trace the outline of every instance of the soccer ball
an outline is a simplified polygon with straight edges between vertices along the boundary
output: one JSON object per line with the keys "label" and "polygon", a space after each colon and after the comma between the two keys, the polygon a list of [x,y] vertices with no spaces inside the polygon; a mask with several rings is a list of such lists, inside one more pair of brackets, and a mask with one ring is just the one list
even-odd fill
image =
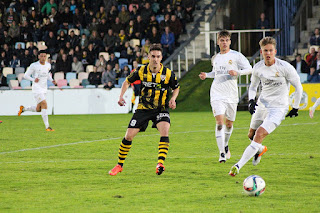
{"label": "soccer ball", "polygon": [[252,196],[258,196],[262,194],[265,190],[265,185],[266,187],[265,181],[260,176],[256,175],[251,175],[244,180],[243,185],[244,190],[247,195]]}

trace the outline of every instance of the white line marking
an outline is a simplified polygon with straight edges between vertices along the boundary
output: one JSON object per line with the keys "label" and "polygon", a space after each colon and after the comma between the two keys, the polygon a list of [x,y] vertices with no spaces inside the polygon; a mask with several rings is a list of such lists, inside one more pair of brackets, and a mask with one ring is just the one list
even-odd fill
{"label": "white line marking", "polygon": [[[60,144],[48,146],[38,147],[25,149],[10,151],[4,152],[0,152],[0,155],[13,153],[20,152],[37,150],[53,148],[65,146],[81,144],[97,142],[103,141],[118,140],[122,139],[124,137],[117,137],[115,138],[110,138],[102,139],[87,141],[82,141],[64,144]],[[214,132],[214,129],[210,129],[212,130],[202,130],[192,131],[178,132],[174,132],[170,133],[171,135],[174,134],[185,134],[190,133],[209,132]],[[282,125],[279,127],[283,126],[308,125],[314,125],[319,123],[317,122],[313,122],[315,123],[298,123],[292,124]],[[159,136],[159,134],[151,134],[149,135],[138,135],[135,137],[144,137],[155,136]],[[236,129],[248,129],[248,127],[243,127],[241,128],[233,128]]]}

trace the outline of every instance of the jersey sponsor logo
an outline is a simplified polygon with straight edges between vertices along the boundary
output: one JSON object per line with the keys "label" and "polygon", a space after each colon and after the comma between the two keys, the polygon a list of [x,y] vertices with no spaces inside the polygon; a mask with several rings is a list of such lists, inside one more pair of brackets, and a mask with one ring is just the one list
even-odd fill
{"label": "jersey sponsor logo", "polygon": [[160,77],[162,82],[163,81],[166,79],[166,75],[161,75]]}
{"label": "jersey sponsor logo", "polygon": [[277,86],[281,86],[282,84],[282,82],[277,81],[270,79],[266,79],[263,83],[264,86],[268,86],[269,85],[277,87]]}
{"label": "jersey sponsor logo", "polygon": [[159,119],[166,117],[170,119],[170,117],[169,113],[159,113],[159,115],[157,115],[157,120],[161,120]]}
{"label": "jersey sponsor logo", "polygon": [[158,84],[159,83],[151,82],[142,82],[145,87],[149,87],[156,88]]}

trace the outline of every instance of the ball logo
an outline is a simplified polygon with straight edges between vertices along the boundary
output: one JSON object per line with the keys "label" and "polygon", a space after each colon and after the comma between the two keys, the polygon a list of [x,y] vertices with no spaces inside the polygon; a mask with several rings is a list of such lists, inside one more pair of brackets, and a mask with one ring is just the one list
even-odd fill
{"label": "ball logo", "polygon": [[[301,109],[305,109],[308,105],[308,94],[304,91],[303,91],[299,107],[300,111]],[[289,104],[292,108],[293,104],[297,101],[295,99],[294,101],[295,92],[294,92],[290,95],[289,100]]]}

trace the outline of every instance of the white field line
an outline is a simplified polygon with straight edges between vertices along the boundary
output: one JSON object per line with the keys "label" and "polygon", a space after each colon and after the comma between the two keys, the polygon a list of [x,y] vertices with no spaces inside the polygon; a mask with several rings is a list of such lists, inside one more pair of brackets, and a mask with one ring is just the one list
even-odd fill
{"label": "white field line", "polygon": [[[29,151],[45,149],[54,148],[58,147],[74,145],[90,143],[97,142],[105,141],[118,140],[122,139],[124,137],[117,137],[115,138],[110,138],[102,139],[87,141],[82,141],[70,143],[53,145],[49,146],[38,147],[25,149],[16,150],[4,152],[0,152],[0,155],[8,154],[12,153]],[[175,134],[186,134],[191,133],[208,132],[212,132],[215,130],[213,129],[209,130],[202,130],[192,131],[178,132],[174,132],[170,133],[170,135]],[[313,122],[315,123],[299,123],[283,125],[279,126],[286,126],[305,125],[314,125],[319,123],[317,122]],[[144,137],[153,136],[157,136],[160,134],[151,134],[149,135],[138,135],[135,137]],[[236,129],[248,129],[248,127],[243,127],[245,128],[233,128]]]}

